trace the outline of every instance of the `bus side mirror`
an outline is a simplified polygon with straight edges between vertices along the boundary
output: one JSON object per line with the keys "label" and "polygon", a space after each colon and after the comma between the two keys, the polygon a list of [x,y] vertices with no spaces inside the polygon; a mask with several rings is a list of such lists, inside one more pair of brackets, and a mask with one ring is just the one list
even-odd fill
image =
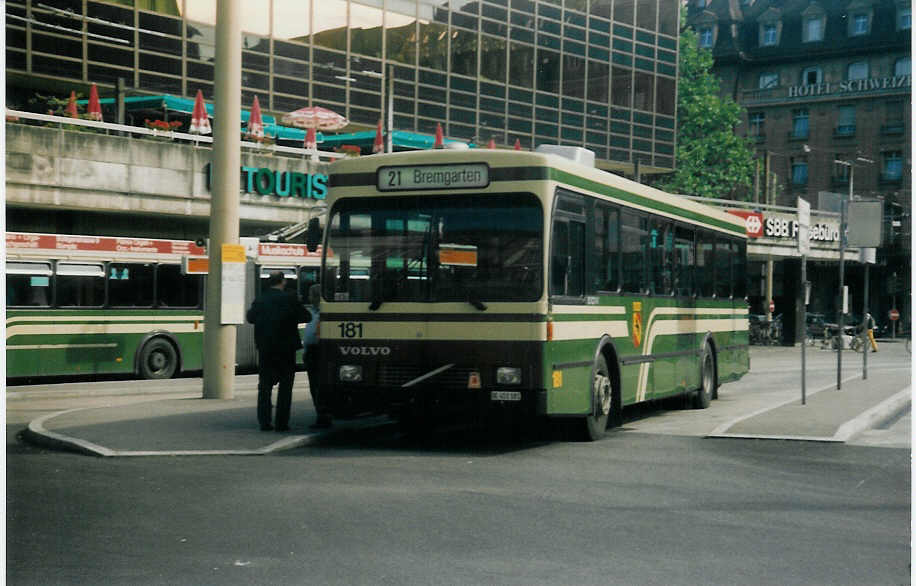
{"label": "bus side mirror", "polygon": [[309,221],[306,233],[306,245],[309,252],[315,252],[320,242],[322,234],[319,218],[311,218]]}

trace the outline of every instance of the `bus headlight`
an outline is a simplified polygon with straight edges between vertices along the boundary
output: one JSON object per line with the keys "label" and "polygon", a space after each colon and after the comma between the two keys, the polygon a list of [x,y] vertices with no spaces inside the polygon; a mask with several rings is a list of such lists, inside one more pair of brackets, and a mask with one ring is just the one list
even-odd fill
{"label": "bus headlight", "polygon": [[514,367],[500,367],[497,369],[496,378],[497,384],[506,385],[517,385],[521,384],[521,369]]}
{"label": "bus headlight", "polygon": [[363,370],[361,365],[341,365],[339,368],[339,380],[342,382],[361,382],[363,379]]}

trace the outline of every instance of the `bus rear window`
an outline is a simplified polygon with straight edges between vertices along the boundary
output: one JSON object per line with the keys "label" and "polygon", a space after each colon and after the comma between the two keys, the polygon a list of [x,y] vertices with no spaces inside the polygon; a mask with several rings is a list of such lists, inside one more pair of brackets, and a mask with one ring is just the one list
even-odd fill
{"label": "bus rear window", "polygon": [[46,307],[50,305],[50,281],[52,272],[50,263],[38,262],[6,262],[6,297],[7,305],[11,307]]}

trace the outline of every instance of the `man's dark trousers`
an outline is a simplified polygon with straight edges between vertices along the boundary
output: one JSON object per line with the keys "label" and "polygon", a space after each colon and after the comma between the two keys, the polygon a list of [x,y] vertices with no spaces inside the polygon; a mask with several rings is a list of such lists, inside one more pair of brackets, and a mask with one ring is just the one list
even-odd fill
{"label": "man's dark trousers", "polygon": [[280,352],[259,353],[259,366],[257,416],[261,428],[271,425],[271,392],[274,384],[279,384],[277,396],[276,415],[276,428],[281,429],[288,427],[290,417],[292,393],[295,371],[295,350]]}

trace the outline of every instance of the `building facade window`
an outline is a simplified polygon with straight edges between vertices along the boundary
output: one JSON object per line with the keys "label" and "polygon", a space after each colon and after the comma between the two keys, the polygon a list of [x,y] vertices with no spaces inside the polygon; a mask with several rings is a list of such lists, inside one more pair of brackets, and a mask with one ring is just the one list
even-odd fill
{"label": "building facade window", "polygon": [[798,186],[808,185],[808,164],[806,160],[793,158],[791,161],[791,174],[792,184]]}
{"label": "building facade window", "polygon": [[891,151],[883,153],[883,179],[890,181],[901,180],[903,171],[902,158],[902,151]]}
{"label": "building facade window", "polygon": [[852,80],[867,79],[869,75],[869,67],[867,61],[859,61],[848,65],[847,72],[847,80]]}
{"label": "building facade window", "polygon": [[793,125],[791,135],[792,138],[807,138],[809,135],[809,110],[806,108],[793,110]]}
{"label": "building facade window", "polygon": [[765,122],[766,116],[764,112],[753,112],[749,114],[749,128],[751,136],[760,137],[765,136]]}
{"label": "building facade window", "polygon": [[840,163],[848,160],[848,155],[844,153],[836,153],[834,160],[834,174],[835,180],[839,183],[848,183],[850,166],[845,164]]}
{"label": "building facade window", "polygon": [[779,83],[779,78],[778,73],[772,72],[764,72],[759,75],[759,89],[765,89],[778,87]]}
{"label": "building facade window", "polygon": [[778,25],[771,23],[762,25],[761,40],[761,46],[776,46],[778,43]]}
{"label": "building facade window", "polygon": [[850,29],[849,36],[859,36],[868,35],[870,28],[870,16],[866,13],[853,13],[850,18]]}
{"label": "building facade window", "polygon": [[801,85],[815,85],[823,82],[823,73],[822,68],[815,66],[805,68],[802,72],[801,79]]}
{"label": "building facade window", "polygon": [[897,10],[897,30],[911,30],[911,6],[908,2],[906,5],[898,5]]}
{"label": "building facade window", "polygon": [[700,29],[698,37],[698,46],[701,48],[713,48],[713,31],[711,27],[705,27]]}
{"label": "building facade window", "polygon": [[856,113],[855,106],[849,105],[844,105],[838,107],[838,112],[836,132],[837,136],[850,136],[855,135],[856,129]]}
{"label": "building facade window", "polygon": [[911,71],[911,58],[909,57],[898,58],[895,62],[894,71],[895,76],[901,76],[910,75]]}
{"label": "building facade window", "polygon": [[806,18],[805,18],[803,30],[803,42],[815,42],[823,40],[824,22],[824,16],[811,16]]}

